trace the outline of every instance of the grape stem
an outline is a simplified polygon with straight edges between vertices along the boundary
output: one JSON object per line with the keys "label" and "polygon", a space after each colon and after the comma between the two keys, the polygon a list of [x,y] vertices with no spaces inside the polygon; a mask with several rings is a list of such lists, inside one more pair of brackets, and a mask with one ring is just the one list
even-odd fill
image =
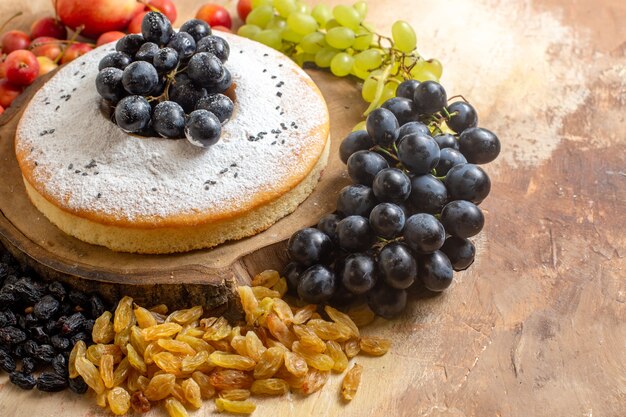
{"label": "grape stem", "polygon": [[469,101],[462,95],[456,95],[451,97],[447,100],[448,102],[453,100],[457,98],[460,98],[465,102],[469,104]]}
{"label": "grape stem", "polygon": [[393,159],[399,162],[398,156],[388,150],[378,145],[375,146],[370,149],[371,150],[377,152],[383,153]]}

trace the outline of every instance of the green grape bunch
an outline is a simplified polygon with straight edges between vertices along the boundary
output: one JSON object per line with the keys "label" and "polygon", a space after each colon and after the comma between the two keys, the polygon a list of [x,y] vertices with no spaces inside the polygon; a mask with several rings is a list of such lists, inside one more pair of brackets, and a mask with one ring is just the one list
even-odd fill
{"label": "green grape bunch", "polygon": [[[425,60],[416,50],[417,38],[415,31],[407,22],[399,20],[392,25],[390,37],[376,33],[372,25],[365,22],[368,9],[366,1],[359,1],[351,5],[338,5],[332,8],[324,4],[319,4],[312,8],[303,2],[295,0],[252,0],[252,9],[244,25],[239,28],[238,34],[269,46],[286,54],[301,66],[310,65],[328,69],[337,77],[355,76],[362,81],[362,97],[370,105],[363,115],[366,116],[389,99],[395,97],[397,88],[404,80],[439,81],[442,74],[442,64],[436,59]],[[354,128],[363,128],[363,122]]]}

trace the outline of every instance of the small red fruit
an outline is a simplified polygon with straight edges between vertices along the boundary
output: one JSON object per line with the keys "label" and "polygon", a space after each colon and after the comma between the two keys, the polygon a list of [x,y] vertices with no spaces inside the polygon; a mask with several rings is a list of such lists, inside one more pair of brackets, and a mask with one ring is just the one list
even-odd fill
{"label": "small red fruit", "polygon": [[38,55],[37,60],[39,63],[39,74],[37,75],[41,76],[46,74],[57,68],[59,66],[54,61],[49,58],[45,56],[39,56]]}
{"label": "small red fruit", "polygon": [[96,46],[98,47],[105,44],[116,41],[125,36],[125,33],[118,31],[110,31],[104,33],[97,39]]}
{"label": "small red fruit", "polygon": [[67,30],[61,21],[53,17],[44,17],[34,22],[31,28],[31,38],[33,39],[41,37],[50,37],[55,38],[61,40],[65,40],[67,37]]}
{"label": "small red fruit", "polygon": [[245,22],[248,15],[251,11],[252,9],[251,0],[239,0],[237,6],[237,12],[240,19],[244,22]]}
{"label": "small red fruit", "polygon": [[89,44],[77,42],[72,44],[66,48],[61,59],[61,64],[65,64],[72,61],[77,58],[93,50],[93,46],[89,45]]}
{"label": "small red fruit", "polygon": [[0,108],[0,114],[1,116],[4,111],[4,109],[1,105]]}
{"label": "small red fruit", "polygon": [[24,32],[16,30],[12,30],[5,33],[2,37],[1,43],[3,53],[8,54],[14,51],[28,48],[30,44],[30,39],[29,35]]}
{"label": "small red fruit", "polygon": [[144,16],[148,13],[147,11],[143,11],[143,12],[138,13],[131,21],[127,29],[128,33],[141,33],[141,29],[142,23]]}
{"label": "small red fruit", "polygon": [[23,90],[22,86],[17,86],[11,83],[6,79],[0,79],[0,106],[7,108],[10,106],[14,99],[20,95]]}
{"label": "small red fruit", "polygon": [[59,40],[51,37],[44,37],[35,38],[31,43],[30,48],[31,52],[38,56],[44,56],[49,58],[54,61],[62,54],[63,50],[62,45]]}
{"label": "small red fruit", "polygon": [[7,57],[5,62],[6,68],[6,74],[7,80],[14,84],[28,86],[38,77],[40,67],[36,57],[32,52],[25,50],[18,50],[10,53]]}
{"label": "small red fruit", "polygon": [[217,4],[209,3],[201,7],[197,13],[195,17],[208,23],[211,27],[216,26],[223,26],[229,29],[232,27],[232,21],[231,17],[229,13],[223,6]]}
{"label": "small red fruit", "polygon": [[210,29],[224,32],[232,33],[231,29],[228,28],[220,25],[218,26],[212,26],[212,28]]}
{"label": "small red fruit", "polygon": [[0,79],[2,79],[6,78],[6,68],[5,63],[4,61],[0,61]]}
{"label": "small red fruit", "polygon": [[149,0],[147,4],[146,10],[148,11],[152,10],[152,8],[156,9],[166,16],[173,24],[177,18],[177,10],[174,4],[171,0]]}

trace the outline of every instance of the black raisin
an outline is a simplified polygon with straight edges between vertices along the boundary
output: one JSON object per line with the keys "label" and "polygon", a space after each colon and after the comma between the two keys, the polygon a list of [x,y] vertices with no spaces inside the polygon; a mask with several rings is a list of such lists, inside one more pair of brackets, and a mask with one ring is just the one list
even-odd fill
{"label": "black raisin", "polygon": [[44,295],[43,288],[32,280],[31,278],[25,277],[21,277],[16,283],[14,287],[16,295],[24,302],[31,305],[39,301]]}
{"label": "black raisin", "polygon": [[16,363],[14,359],[10,354],[3,350],[0,350],[0,369],[1,369],[8,373],[15,371],[16,367]]}
{"label": "black raisin", "polygon": [[47,334],[49,335],[53,335],[57,333],[60,329],[60,325],[59,325],[57,320],[51,320],[44,325],[44,329]]}
{"label": "black raisin", "polygon": [[82,313],[78,312],[68,317],[62,322],[61,333],[66,335],[73,334],[77,333],[85,328],[85,318]]}
{"label": "black raisin", "polygon": [[87,384],[86,384],[81,376],[78,376],[77,378],[69,380],[69,389],[74,392],[78,394],[83,394],[87,392],[88,388]]}
{"label": "black raisin", "polygon": [[49,337],[46,333],[42,326],[35,326],[30,329],[30,335],[32,339],[38,343],[49,343]]}
{"label": "black raisin", "polygon": [[54,357],[54,358],[52,362],[52,367],[55,373],[56,373],[67,378],[69,374],[68,371],[68,363],[66,358],[63,354],[59,354]]}
{"label": "black raisin", "polygon": [[93,294],[90,298],[90,313],[92,318],[97,318],[101,316],[106,310],[106,308],[105,304],[102,299],[98,296]]}
{"label": "black raisin", "polygon": [[38,302],[34,306],[33,313],[38,319],[43,320],[48,320],[54,316],[58,312],[60,307],[60,303],[51,295],[46,295]]}
{"label": "black raisin", "polygon": [[10,269],[8,264],[4,262],[1,262],[0,265],[0,280],[4,280],[9,274],[9,271]]}
{"label": "black raisin", "polygon": [[64,303],[61,305],[60,314],[62,316],[70,316],[74,312],[71,305],[72,304]]}
{"label": "black raisin", "polygon": [[56,281],[51,283],[48,286],[48,292],[52,295],[59,301],[63,301],[67,295],[67,292],[63,284],[59,282]]}
{"label": "black raisin", "polygon": [[17,345],[24,342],[27,338],[26,333],[18,328],[11,326],[0,328],[0,344],[7,346],[12,346]]}
{"label": "black raisin", "polygon": [[7,277],[3,286],[0,290],[0,304],[5,306],[14,304],[17,300],[15,289],[15,284],[7,283],[8,279]]}
{"label": "black raisin", "polygon": [[28,374],[30,374],[35,371],[36,367],[36,361],[29,357],[27,357],[22,359],[21,373],[22,372]]}
{"label": "black raisin", "polygon": [[42,372],[37,380],[37,389],[41,391],[48,392],[56,392],[61,391],[68,386],[68,382],[66,378],[53,372]]}
{"label": "black raisin", "polygon": [[0,312],[0,327],[13,326],[17,325],[17,320],[15,314],[10,310],[7,310]]}
{"label": "black raisin", "polygon": [[31,357],[36,357],[37,349],[38,351],[39,345],[33,340],[28,340],[23,343],[24,350],[27,355]]}
{"label": "black raisin", "polygon": [[22,329],[27,330],[39,324],[39,320],[33,313],[29,313],[24,316],[24,321],[25,325]]}
{"label": "black raisin", "polygon": [[94,320],[89,319],[85,321],[84,330],[87,333],[91,334],[93,329],[94,323],[95,325],[95,320]]}
{"label": "black raisin", "polygon": [[55,349],[50,345],[45,344],[39,346],[36,351],[34,357],[36,359],[46,363],[51,363],[55,357],[56,353]]}
{"label": "black raisin", "polygon": [[70,342],[73,347],[77,342],[82,340],[83,341],[87,343],[91,341],[91,335],[84,332],[80,332],[76,334],[72,336],[71,335]]}
{"label": "black raisin", "polygon": [[5,278],[4,285],[15,285],[19,279],[18,278],[16,274],[17,272],[15,268],[16,267],[10,266],[10,271],[9,275]]}
{"label": "black raisin", "polygon": [[22,389],[27,390],[31,390],[36,385],[36,381],[32,375],[19,372],[12,372],[9,378],[12,383]]}
{"label": "black raisin", "polygon": [[77,290],[73,289],[69,291],[69,298],[72,304],[81,306],[81,307],[85,308],[89,308],[90,306],[90,302],[89,298],[84,292]]}
{"label": "black raisin", "polygon": [[71,345],[70,340],[61,336],[57,335],[50,337],[50,342],[51,344],[56,350],[61,351],[65,351],[69,349]]}
{"label": "black raisin", "polygon": [[13,350],[13,356],[17,358],[23,358],[28,356],[28,355],[25,351],[24,345],[22,344],[15,346]]}

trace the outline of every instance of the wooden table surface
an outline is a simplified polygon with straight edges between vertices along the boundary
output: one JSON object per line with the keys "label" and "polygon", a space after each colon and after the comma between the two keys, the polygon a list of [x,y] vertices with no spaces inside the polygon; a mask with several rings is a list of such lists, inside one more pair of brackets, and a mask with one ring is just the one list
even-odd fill
{"label": "wooden table surface", "polygon": [[[352,404],[342,405],[338,399],[338,376],[320,392],[306,399],[292,397],[260,401],[255,416],[472,416],[621,417],[626,415],[626,129],[626,3],[622,0],[370,0],[370,20],[381,30],[387,30],[396,17],[410,21],[417,30],[421,53],[438,58],[445,64],[443,82],[451,95],[462,94],[479,109],[480,125],[498,132],[504,148],[500,159],[486,167],[493,181],[492,194],[482,205],[486,212],[487,227],[477,240],[478,258],[471,270],[456,275],[456,283],[441,296],[412,295],[408,313],[391,323],[380,319],[366,331],[395,339],[391,354],[379,359],[358,359],[365,367],[362,387]],[[2,375],[0,379],[0,416],[104,416],[90,398],[67,394],[52,395],[15,390]],[[278,244],[248,256],[244,261],[251,271],[281,264],[284,246]],[[334,128],[355,123],[363,104],[352,103],[351,108],[332,117]],[[198,0],[178,0],[180,22],[194,13]],[[49,10],[49,2],[20,2],[30,16]],[[214,415],[214,406],[209,403],[195,415]],[[0,16],[8,16],[1,1]],[[160,409],[149,416],[165,415]]]}

